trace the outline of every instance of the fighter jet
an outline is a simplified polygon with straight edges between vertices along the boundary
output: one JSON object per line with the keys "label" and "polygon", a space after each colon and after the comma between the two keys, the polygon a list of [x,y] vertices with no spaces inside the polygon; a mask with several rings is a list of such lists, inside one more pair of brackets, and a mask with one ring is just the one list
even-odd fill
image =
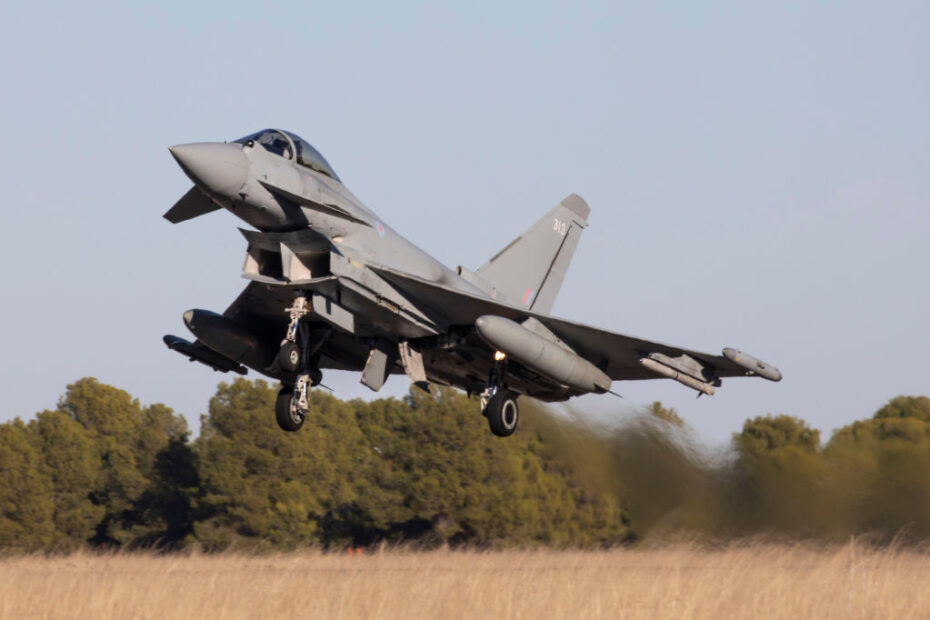
{"label": "fighter jet", "polygon": [[495,436],[510,436],[518,426],[520,395],[551,403],[584,394],[611,392],[613,381],[670,378],[702,394],[712,395],[725,376],[756,376],[776,382],[783,376],[776,368],[730,347],[717,356],[598,329],[549,315],[591,210],[579,196],[571,194],[478,269],[448,268],[402,236],[352,194],[322,155],[302,138],[286,130],[266,129],[231,142],[189,143],[168,148],[194,185],[163,217],[174,224],[224,208],[252,227],[240,230],[248,243],[242,273],[250,282],[223,314],[193,308],[182,315],[196,341],[165,335],[166,346],[218,371],[246,374],[247,367],[281,382],[275,408],[276,423],[286,432],[300,429],[309,411],[309,389],[321,383],[323,369],[361,371],[361,383],[377,392],[391,374],[406,374],[414,384],[428,390],[430,383],[456,387],[480,398],[480,408]]}

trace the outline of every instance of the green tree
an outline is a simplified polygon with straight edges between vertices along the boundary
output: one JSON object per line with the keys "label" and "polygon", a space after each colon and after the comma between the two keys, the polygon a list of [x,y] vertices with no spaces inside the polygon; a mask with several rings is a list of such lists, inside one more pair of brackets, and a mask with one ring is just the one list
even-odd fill
{"label": "green tree", "polygon": [[197,538],[210,550],[233,546],[289,548],[310,544],[333,545],[374,543],[379,540],[414,541],[424,544],[601,544],[619,539],[626,531],[619,506],[608,497],[592,495],[571,480],[554,462],[544,459],[537,435],[527,429],[505,441],[491,436],[473,401],[448,389],[435,388],[430,395],[414,389],[405,399],[342,402],[319,390],[312,392],[311,412],[300,433],[281,433],[272,418],[275,391],[264,382],[240,380],[220,386],[202,426],[199,448],[206,514],[196,525]]}
{"label": "green tree", "polygon": [[209,549],[225,548],[231,545],[287,548],[324,542],[323,526],[338,527],[339,513],[351,514],[346,508],[357,499],[356,488],[365,475],[365,452],[352,411],[346,404],[316,389],[311,395],[311,412],[299,433],[284,433],[276,425],[273,414],[276,391],[263,381],[250,382],[240,378],[230,384],[221,384],[210,403],[209,416],[202,419],[199,448],[205,512],[196,527],[198,539]]}
{"label": "green tree", "polygon": [[[130,546],[137,545],[153,546],[166,542],[174,543],[191,532],[181,533],[185,522],[189,531],[193,520],[192,514],[159,508],[168,499],[177,495],[172,478],[196,476],[196,466],[192,456],[174,462],[180,466],[195,467],[187,472],[167,471],[165,461],[172,452],[177,456],[187,437],[186,421],[164,405],[156,404],[144,408],[125,391],[100,383],[95,378],[83,378],[68,387],[58,406],[58,411],[80,425],[95,448],[100,467],[91,495],[92,502],[103,508],[91,541],[96,545]],[[54,468],[59,447],[49,444],[45,452],[48,467]],[[184,501],[172,505],[176,509],[183,509]]]}
{"label": "green tree", "polygon": [[102,477],[102,460],[94,441],[86,429],[70,417],[59,411],[45,411],[38,414],[28,428],[42,458],[42,469],[50,479],[53,487],[54,522],[56,534],[51,548],[63,550],[74,549],[85,545],[95,536],[97,527],[104,515],[105,507],[95,502],[95,494]]}
{"label": "green tree", "polygon": [[924,539],[930,535],[930,464],[930,399],[923,397],[900,396],[891,400],[870,419],[856,422],[837,431],[825,449],[825,453],[835,474],[836,483],[846,503],[850,529],[855,532],[869,532],[889,538],[900,536],[910,539]]}
{"label": "green tree", "polygon": [[684,422],[674,408],[665,408],[659,401],[655,401],[646,408],[646,412],[652,416],[680,428],[684,426]]}
{"label": "green tree", "polygon": [[925,422],[930,422],[930,398],[923,396],[898,396],[890,401],[875,413],[874,418],[878,420],[894,418],[903,418],[919,420]]}
{"label": "green tree", "polygon": [[825,472],[820,454],[819,431],[810,427],[803,420],[785,415],[766,415],[747,420],[741,433],[734,435],[733,442],[738,459],[734,467],[736,484],[733,511],[737,528],[751,531],[766,530],[792,535],[811,536],[828,528],[833,508],[827,500],[831,489],[826,483]]}
{"label": "green tree", "polygon": [[371,508],[373,514],[391,514],[395,524],[388,534],[461,544],[497,545],[504,544],[524,544],[589,545],[616,542],[628,533],[619,505],[607,495],[592,493],[570,478],[568,471],[549,458],[531,419],[525,419],[518,433],[504,441],[489,434],[486,421],[477,414],[477,403],[454,390],[434,387],[431,394],[413,389],[402,402],[391,399],[358,405],[359,424],[384,467],[378,474],[391,492],[381,500],[395,503],[396,509]]}
{"label": "green tree", "polygon": [[53,502],[53,492],[52,483],[41,467],[41,456],[32,444],[26,426],[18,418],[11,422],[0,425],[0,473],[2,480],[0,487],[0,549],[22,551],[33,551],[47,548],[54,541]]}

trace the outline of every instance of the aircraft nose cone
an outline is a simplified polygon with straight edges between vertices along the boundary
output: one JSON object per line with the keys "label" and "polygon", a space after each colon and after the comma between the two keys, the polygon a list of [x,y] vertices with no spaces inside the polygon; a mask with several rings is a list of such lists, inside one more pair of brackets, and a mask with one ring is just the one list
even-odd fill
{"label": "aircraft nose cone", "polygon": [[233,198],[247,179],[249,163],[239,144],[215,143],[189,143],[169,147],[169,151],[192,181],[206,191]]}

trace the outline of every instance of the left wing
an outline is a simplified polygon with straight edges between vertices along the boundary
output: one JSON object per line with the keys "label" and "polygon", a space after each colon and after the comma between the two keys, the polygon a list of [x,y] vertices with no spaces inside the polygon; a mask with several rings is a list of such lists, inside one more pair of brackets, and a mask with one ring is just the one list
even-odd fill
{"label": "left wing", "polygon": [[[288,320],[285,309],[293,303],[294,295],[294,286],[273,286],[254,281],[249,283],[235,301],[224,311],[223,315],[244,325],[263,326],[260,337],[279,342],[286,330]],[[321,356],[320,368],[325,369],[350,370],[362,370],[369,348],[358,343],[350,336],[334,330],[319,351]],[[332,291],[335,284],[335,278],[321,278],[315,290],[324,291]]]}
{"label": "left wing", "polygon": [[[293,301],[293,287],[279,285],[274,286],[254,281],[249,283],[241,293],[223,313],[224,317],[233,321],[247,329],[264,342],[279,343],[286,330],[288,320],[285,310]],[[351,336],[335,330],[320,349],[320,367],[324,369],[361,370],[368,354],[368,347],[357,343]],[[221,372],[231,371],[245,375],[247,371],[242,364],[212,349],[199,339],[192,342],[173,335],[167,335],[162,339],[169,348]],[[334,285],[334,279],[323,279],[318,288],[325,290]],[[277,377],[272,369],[254,367],[260,373]],[[318,324],[314,327],[326,331],[326,324]]]}

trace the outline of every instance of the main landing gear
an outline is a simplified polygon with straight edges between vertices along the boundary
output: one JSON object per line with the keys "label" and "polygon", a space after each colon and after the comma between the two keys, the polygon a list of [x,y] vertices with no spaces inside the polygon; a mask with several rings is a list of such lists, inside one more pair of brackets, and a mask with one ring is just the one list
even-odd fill
{"label": "main landing gear", "polygon": [[310,330],[300,321],[311,311],[306,296],[299,295],[287,310],[290,320],[286,334],[277,357],[277,366],[285,373],[296,377],[292,385],[283,381],[276,400],[275,410],[276,420],[282,430],[293,432],[301,428],[309,411],[309,389],[322,381],[322,374],[317,364],[317,353],[328,336],[328,333],[312,342]]}
{"label": "main landing gear", "polygon": [[506,360],[501,354],[497,354],[489,376],[488,386],[481,395],[482,414],[488,419],[490,430],[495,436],[506,437],[512,435],[517,427],[519,416],[519,407],[517,401],[517,394],[502,387],[504,371]]}

